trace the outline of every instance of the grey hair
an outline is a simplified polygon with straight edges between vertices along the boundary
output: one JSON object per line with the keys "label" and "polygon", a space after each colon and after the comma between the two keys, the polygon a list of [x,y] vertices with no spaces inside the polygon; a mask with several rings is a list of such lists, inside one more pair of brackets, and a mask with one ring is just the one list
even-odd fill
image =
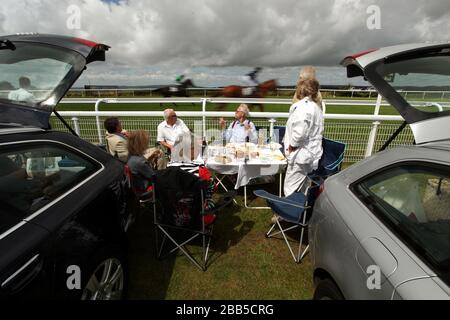
{"label": "grey hair", "polygon": [[164,117],[165,120],[167,121],[171,112],[175,110],[174,109],[168,108],[169,109],[165,109],[163,113]]}
{"label": "grey hair", "polygon": [[316,72],[314,67],[312,66],[304,66],[300,72],[299,75],[298,81],[308,79],[315,79],[316,77]]}
{"label": "grey hair", "polygon": [[249,116],[249,109],[247,105],[245,104],[240,104],[240,105],[237,109],[236,111],[240,111],[244,112],[246,118],[250,117]]}

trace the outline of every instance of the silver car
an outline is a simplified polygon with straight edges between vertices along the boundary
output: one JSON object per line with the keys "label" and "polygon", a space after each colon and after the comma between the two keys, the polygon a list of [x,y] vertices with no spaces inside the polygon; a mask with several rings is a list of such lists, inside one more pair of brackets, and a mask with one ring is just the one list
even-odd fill
{"label": "silver car", "polygon": [[[348,77],[362,76],[374,86],[378,91],[402,116],[414,135],[415,145],[399,147],[380,152],[355,164],[326,180],[324,187],[315,204],[308,231],[312,262],[314,270],[315,299],[450,299],[450,103],[450,93],[445,94],[450,88],[450,43],[401,45],[368,51],[345,58],[342,63],[347,69]],[[422,96],[405,96],[404,91],[440,91],[436,99],[427,102]]]}

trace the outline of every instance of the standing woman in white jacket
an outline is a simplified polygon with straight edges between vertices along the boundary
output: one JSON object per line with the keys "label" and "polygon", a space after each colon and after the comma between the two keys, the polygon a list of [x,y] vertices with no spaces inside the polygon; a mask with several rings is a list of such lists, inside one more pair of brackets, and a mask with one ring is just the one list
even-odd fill
{"label": "standing woman in white jacket", "polygon": [[314,170],[318,168],[318,163],[322,155],[322,135],[324,127],[324,119],[321,107],[319,95],[319,84],[317,80],[313,79],[299,80],[296,92],[296,97],[300,100],[291,106],[292,111],[287,122],[284,140],[285,152],[288,163],[284,185],[284,193],[286,197],[298,190],[304,190],[306,183],[306,175]]}

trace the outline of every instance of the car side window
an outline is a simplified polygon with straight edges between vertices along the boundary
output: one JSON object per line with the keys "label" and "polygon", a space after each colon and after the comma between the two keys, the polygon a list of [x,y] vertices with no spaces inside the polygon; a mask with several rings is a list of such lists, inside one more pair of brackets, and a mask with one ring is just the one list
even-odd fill
{"label": "car side window", "polygon": [[372,176],[357,184],[354,190],[367,206],[372,211],[394,231],[410,247],[415,250],[434,266],[440,270],[449,270],[450,265],[450,171],[448,167],[431,165],[405,164],[384,171]]}
{"label": "car side window", "polygon": [[[71,150],[59,145],[25,143],[13,146],[9,145],[0,148],[0,211],[1,221],[14,218],[23,219],[35,212],[87,178],[101,167],[98,163]],[[8,224],[2,222],[1,228],[6,229]]]}

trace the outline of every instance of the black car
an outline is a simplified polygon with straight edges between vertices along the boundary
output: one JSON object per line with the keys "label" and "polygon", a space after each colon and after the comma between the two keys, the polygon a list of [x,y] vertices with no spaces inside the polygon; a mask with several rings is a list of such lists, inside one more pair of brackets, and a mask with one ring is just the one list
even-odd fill
{"label": "black car", "polygon": [[90,62],[104,59],[107,46],[82,39],[62,36],[28,34],[0,37],[0,297],[110,299],[121,298],[125,287],[126,277],[125,269],[126,231],[133,220],[137,207],[137,202],[127,182],[122,163],[96,146],[85,141],[73,134],[54,131],[50,128],[50,116],[56,105]]}

